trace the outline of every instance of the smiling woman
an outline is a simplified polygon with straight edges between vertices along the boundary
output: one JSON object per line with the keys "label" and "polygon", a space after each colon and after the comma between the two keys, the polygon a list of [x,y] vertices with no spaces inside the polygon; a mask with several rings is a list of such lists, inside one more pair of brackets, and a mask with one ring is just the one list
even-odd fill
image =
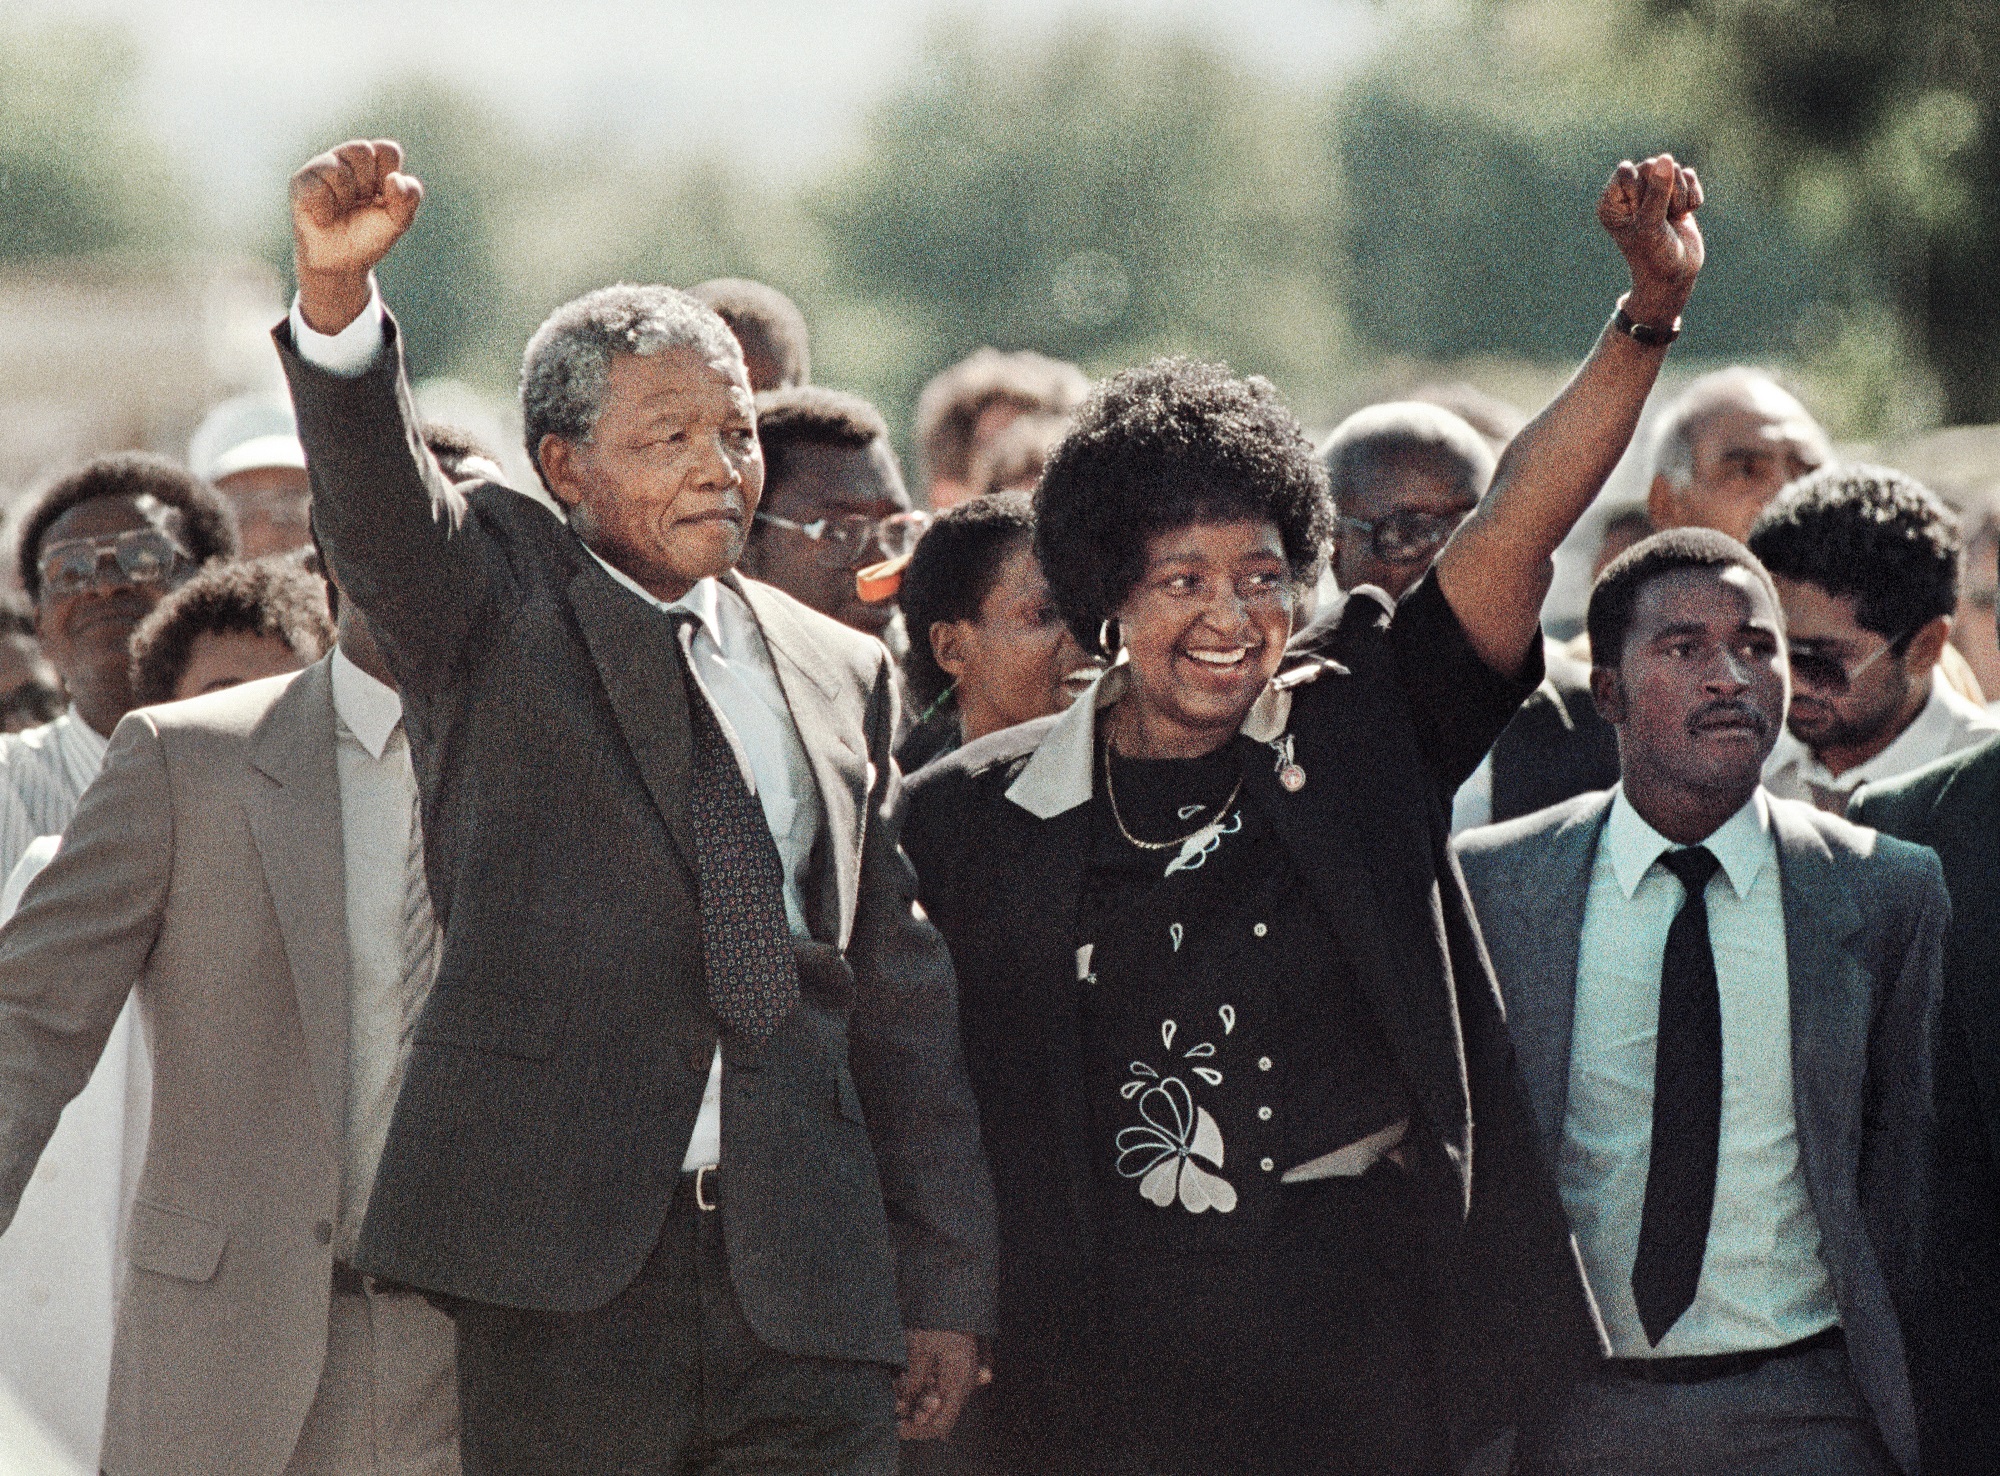
{"label": "smiling woman", "polygon": [[1036,497],[1036,548],[1055,605],[1077,638],[1115,663],[1068,711],[973,741],[913,778],[904,835],[924,907],[952,946],[965,1048],[1001,1204],[1001,1322],[980,1453],[988,1470],[1426,1476],[1451,1470],[1597,1353],[1596,1332],[1460,880],[1445,850],[1449,799],[1540,677],[1538,614],[1552,554],[1623,452],[1701,260],[1697,182],[1666,157],[1618,166],[1599,211],[1632,266],[1634,289],[1569,387],[1512,442],[1487,493],[1393,610],[1367,590],[1293,630],[1331,532],[1327,471],[1269,384],[1188,360],[1161,360],[1107,380],[1050,457]]}

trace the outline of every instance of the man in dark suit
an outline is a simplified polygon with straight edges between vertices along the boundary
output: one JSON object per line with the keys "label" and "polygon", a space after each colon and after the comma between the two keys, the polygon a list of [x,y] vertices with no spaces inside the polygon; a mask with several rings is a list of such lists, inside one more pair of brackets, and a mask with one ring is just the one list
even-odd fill
{"label": "man in dark suit", "polygon": [[764,475],[742,354],[719,317],[670,288],[608,288],[560,308],[529,343],[521,386],[528,447],[568,526],[509,488],[448,484],[418,440],[395,331],[373,292],[371,270],[407,228],[422,195],[393,142],[357,142],[311,160],[292,182],[299,297],[279,340],[313,474],[316,528],[341,585],[366,612],[403,689],[443,948],[436,987],[422,1016],[354,1264],[451,1299],[459,1320],[464,1463],[468,1472],[891,1471],[898,1435],[942,1434],[970,1387],[992,1304],[992,1202],[958,1041],[952,973],[940,939],[912,908],[913,880],[897,843],[896,678],[882,646],[734,573]]}
{"label": "man in dark suit", "polygon": [[2000,1228],[2000,981],[2000,743],[1995,738],[1906,775],[1859,791],[1849,811],[1855,821],[1933,849],[1940,858],[1953,909],[1943,954],[1943,996],[1935,1066],[1938,1130],[1929,1240],[1934,1247],[1934,1274],[1925,1277],[1911,1348],[1927,1472],[1958,1476],[2000,1469]]}
{"label": "man in dark suit", "polygon": [[1615,1355],[1523,1449],[1526,1473],[1914,1473],[1918,1437],[1900,1313],[1915,1279],[1915,1219],[1931,1144],[1931,1056],[1946,900],[1935,856],[1763,792],[1758,774],[1780,731],[1787,689],[1782,614],[1769,578],[1744,547],[1711,530],[1677,530],[1640,543],[1601,576],[1589,607],[1595,697],[1621,739],[1621,787],[1462,837],[1458,847],[1538,1123]]}

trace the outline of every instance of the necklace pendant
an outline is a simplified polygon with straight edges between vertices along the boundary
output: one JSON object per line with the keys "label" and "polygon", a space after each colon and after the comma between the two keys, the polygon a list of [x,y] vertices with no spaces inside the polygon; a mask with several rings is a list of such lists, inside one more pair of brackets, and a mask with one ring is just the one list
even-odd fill
{"label": "necklace pendant", "polygon": [[1305,786],[1307,778],[1305,771],[1295,762],[1287,762],[1280,767],[1277,774],[1278,782],[1289,793],[1297,793]]}

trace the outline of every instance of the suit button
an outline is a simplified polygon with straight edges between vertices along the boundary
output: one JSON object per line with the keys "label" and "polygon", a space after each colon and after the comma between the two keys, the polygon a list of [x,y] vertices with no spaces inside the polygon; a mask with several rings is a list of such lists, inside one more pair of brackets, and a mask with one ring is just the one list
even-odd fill
{"label": "suit button", "polygon": [[333,1235],[333,1226],[331,1221],[321,1220],[314,1226],[314,1235],[317,1243],[323,1246],[330,1245]]}

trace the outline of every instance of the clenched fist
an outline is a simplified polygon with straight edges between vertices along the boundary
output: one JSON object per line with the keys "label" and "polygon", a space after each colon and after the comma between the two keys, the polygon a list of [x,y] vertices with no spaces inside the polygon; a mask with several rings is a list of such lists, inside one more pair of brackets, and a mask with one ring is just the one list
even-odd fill
{"label": "clenched fist", "polygon": [[1637,164],[1621,161],[1605,187],[1597,207],[1598,218],[1627,261],[1633,286],[1625,308],[1636,322],[1669,326],[1685,306],[1705,257],[1704,241],[1693,214],[1703,202],[1703,191],[1693,169],[1681,167],[1670,154],[1658,154]]}
{"label": "clenched fist", "polygon": [[331,334],[350,324],[365,308],[369,295],[369,274],[408,228],[423,198],[419,180],[402,172],[403,156],[400,146],[392,140],[354,140],[312,158],[292,176],[290,192],[301,313],[314,331]]}

